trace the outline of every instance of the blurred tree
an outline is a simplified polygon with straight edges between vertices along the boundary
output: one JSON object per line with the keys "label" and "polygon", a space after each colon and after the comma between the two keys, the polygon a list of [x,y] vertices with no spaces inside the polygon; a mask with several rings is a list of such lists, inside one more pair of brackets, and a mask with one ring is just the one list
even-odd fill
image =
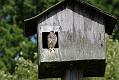
{"label": "blurred tree", "polygon": [[106,69],[105,78],[108,80],[118,80],[119,78],[119,41],[117,40],[115,40],[111,39],[107,34],[106,36],[106,44],[107,42],[106,47],[107,45],[106,50],[107,50],[106,55],[106,60],[107,64]]}
{"label": "blurred tree", "polygon": [[14,75],[9,74],[11,73],[5,73],[5,71],[1,70],[0,71],[0,80],[19,80],[15,78],[17,77]]}
{"label": "blurred tree", "polygon": [[20,52],[24,53],[22,55],[25,59],[29,59],[33,60],[33,58],[34,52],[35,52],[37,51],[36,44],[31,42],[26,38],[24,38],[23,34],[21,33],[23,33],[21,29],[19,27],[5,23],[6,22],[0,22],[0,47],[1,45],[0,50],[1,57],[0,55],[0,61],[3,63],[0,63],[0,68],[2,69],[3,67],[6,71],[8,71],[6,70],[11,71],[12,68],[13,70],[14,65],[13,65],[15,61],[15,57],[17,56],[18,53],[20,56]]}
{"label": "blurred tree", "polygon": [[0,63],[1,61],[0,65],[0,69],[6,70],[4,71],[6,72],[8,71],[12,73],[14,71],[15,63],[15,59],[20,53],[21,52],[24,54],[22,55],[25,59],[29,59],[33,60],[33,55],[34,55],[33,53],[37,51],[36,44],[32,43],[30,40],[30,39],[25,38],[23,35],[23,30],[19,28],[24,26],[20,25],[23,24],[23,18],[24,20],[23,13],[23,8],[24,4],[23,0],[0,0],[0,21],[1,19],[0,24]]}
{"label": "blurred tree", "polygon": [[24,0],[24,19],[32,17],[37,14],[38,14],[44,10],[51,6],[61,0]]}
{"label": "blurred tree", "polygon": [[16,76],[16,80],[37,80],[38,78],[38,68],[37,64],[33,64],[30,60],[26,60],[22,57],[20,57],[16,65],[16,69],[14,75]]}
{"label": "blurred tree", "polygon": [[[0,79],[3,80],[36,80],[37,74],[37,68],[35,63],[37,63],[36,58],[37,60],[37,48],[36,43],[34,43],[31,41],[33,37],[25,38],[23,35],[23,19],[29,18],[39,13],[45,9],[51,6],[61,0],[0,0],[0,42]],[[107,51],[106,56],[107,61],[107,65],[106,69],[105,76],[104,78],[92,78],[89,80],[110,80],[119,79],[119,61],[118,56],[119,58],[119,52],[118,48],[119,46],[119,42],[115,39],[118,39],[119,41],[119,21],[114,31],[113,36],[111,39],[108,35],[106,40]],[[106,11],[119,17],[119,0],[85,0],[88,2]],[[14,73],[12,75],[9,73],[8,72]],[[24,58],[19,58],[22,56]],[[30,76],[29,78],[27,77]]]}
{"label": "blurred tree", "polygon": [[38,78],[38,74],[37,76],[38,71],[37,73],[38,69],[37,64],[33,64],[31,60],[26,60],[22,57],[20,57],[17,62],[16,65],[14,74],[11,75],[11,74],[2,70],[0,70],[0,80],[37,80]]}
{"label": "blurred tree", "polygon": [[84,0],[96,6],[97,7],[98,7],[109,13],[110,13],[118,17],[119,17],[119,11],[118,13],[119,9],[119,5],[117,4],[119,4],[119,0]]}

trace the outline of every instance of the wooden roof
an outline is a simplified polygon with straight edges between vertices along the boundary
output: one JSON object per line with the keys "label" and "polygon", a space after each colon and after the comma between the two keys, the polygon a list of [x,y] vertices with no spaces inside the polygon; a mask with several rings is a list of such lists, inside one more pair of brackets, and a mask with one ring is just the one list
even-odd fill
{"label": "wooden roof", "polygon": [[[73,1],[74,2],[73,0],[67,1],[69,0],[61,0],[61,1],[54,5],[45,10],[37,15],[28,19],[25,19],[24,22],[24,27],[25,25],[24,29],[24,33],[26,36],[30,36],[36,33],[37,33],[37,28],[38,22],[37,21],[42,18],[42,16],[49,13],[63,5],[65,3],[67,3]],[[82,3],[81,4],[86,6],[91,9],[94,10],[99,13],[103,14],[105,18],[105,28],[106,26],[105,30],[106,28],[106,33],[111,34],[112,34],[114,28],[117,21],[117,18],[114,16],[96,7],[82,0],[75,0],[75,2]]]}

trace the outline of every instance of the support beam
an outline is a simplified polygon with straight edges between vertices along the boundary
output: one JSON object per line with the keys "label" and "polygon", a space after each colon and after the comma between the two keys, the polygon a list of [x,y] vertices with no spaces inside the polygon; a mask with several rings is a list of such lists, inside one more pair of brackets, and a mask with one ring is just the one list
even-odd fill
{"label": "support beam", "polygon": [[83,72],[76,69],[67,69],[66,72],[61,80],[84,80],[83,77]]}

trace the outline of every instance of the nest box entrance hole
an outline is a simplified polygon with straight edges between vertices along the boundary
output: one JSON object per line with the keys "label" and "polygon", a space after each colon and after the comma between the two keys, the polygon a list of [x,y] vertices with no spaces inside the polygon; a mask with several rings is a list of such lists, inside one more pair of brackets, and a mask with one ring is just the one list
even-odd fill
{"label": "nest box entrance hole", "polygon": [[[50,32],[42,32],[42,46],[44,49],[48,49],[48,36]],[[54,48],[59,48],[58,41],[58,32],[55,32],[56,36],[57,36],[57,40],[56,44]]]}

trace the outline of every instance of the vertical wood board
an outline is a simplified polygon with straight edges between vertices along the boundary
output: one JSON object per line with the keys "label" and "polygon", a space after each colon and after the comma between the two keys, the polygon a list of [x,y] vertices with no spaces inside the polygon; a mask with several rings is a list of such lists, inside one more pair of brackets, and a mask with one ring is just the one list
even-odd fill
{"label": "vertical wood board", "polygon": [[[41,20],[38,26],[39,31],[38,32],[39,36],[38,39],[39,43],[40,55],[44,55],[45,55],[44,57],[42,56],[41,61],[42,62],[62,61],[80,60],[84,60],[101,59],[105,59],[104,46],[104,36],[105,30],[103,18],[104,17],[99,14],[95,13],[93,14],[89,12],[89,11],[82,7],[78,5],[70,5],[72,6],[67,5],[63,10],[61,9],[56,10],[53,12],[52,12],[46,16]],[[43,49],[42,46],[42,32],[48,32],[53,29],[54,31],[56,26],[57,27],[58,26],[58,39],[59,48],[56,49],[56,54],[61,56],[55,56],[54,54],[48,55],[47,49]],[[47,54],[47,57],[50,57],[50,59],[46,58],[46,56]],[[41,27],[45,27],[42,29]],[[44,29],[44,28],[48,28],[46,29]]]}

